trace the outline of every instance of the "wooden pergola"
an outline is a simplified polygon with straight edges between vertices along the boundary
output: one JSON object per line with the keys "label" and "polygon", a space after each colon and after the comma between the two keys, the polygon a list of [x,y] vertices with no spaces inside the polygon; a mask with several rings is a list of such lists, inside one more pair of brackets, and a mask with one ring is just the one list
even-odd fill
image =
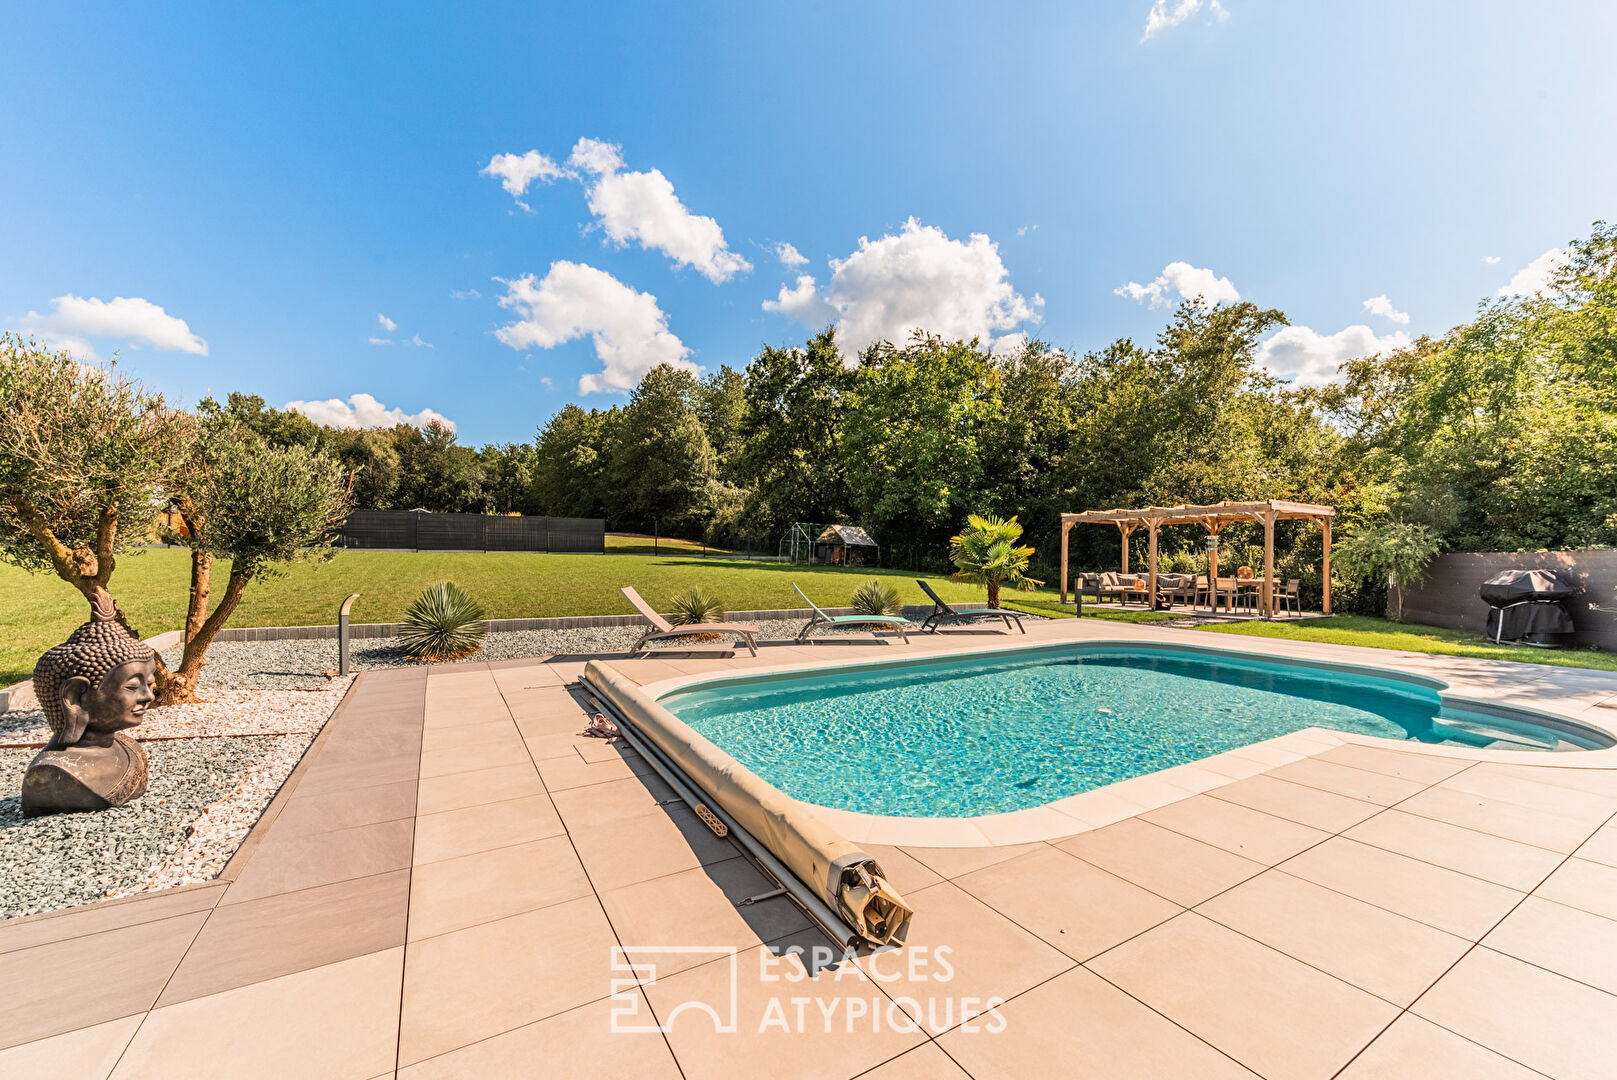
{"label": "wooden pergola", "polygon": [[[1142,526],[1149,530],[1147,593],[1154,599],[1157,594],[1158,531],[1165,525],[1201,525],[1215,541],[1226,526],[1239,522],[1253,522],[1264,526],[1264,561],[1260,603],[1264,618],[1272,616],[1274,609],[1273,585],[1275,524],[1281,520],[1309,520],[1318,523],[1323,531],[1323,612],[1331,612],[1330,577],[1331,523],[1336,510],[1329,506],[1274,500],[1255,502],[1224,502],[1201,506],[1149,507],[1131,510],[1091,511],[1061,514],[1060,601],[1066,603],[1068,587],[1068,533],[1075,523],[1114,524],[1121,532],[1123,573],[1129,571],[1129,537]],[[1209,585],[1217,587],[1217,547],[1209,551]]]}

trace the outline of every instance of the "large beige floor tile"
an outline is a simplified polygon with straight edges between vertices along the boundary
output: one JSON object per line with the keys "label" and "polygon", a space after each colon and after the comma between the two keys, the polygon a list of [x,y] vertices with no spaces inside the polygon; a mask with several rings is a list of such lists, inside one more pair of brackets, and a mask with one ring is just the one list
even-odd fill
{"label": "large beige floor tile", "polygon": [[990,907],[1076,960],[1085,960],[1181,912],[1180,906],[1055,848],[1046,845],[1038,850],[955,879],[957,885]]}
{"label": "large beige floor tile", "polygon": [[416,813],[423,815],[443,812],[481,804],[525,797],[544,793],[544,787],[531,761],[517,764],[423,779],[419,783]]}
{"label": "large beige floor tile", "polygon": [[133,1015],[0,1051],[0,1075],[10,1080],[106,1080],[143,1019],[143,1015]]}
{"label": "large beige floor tile", "polygon": [[610,995],[612,952],[617,942],[596,898],[588,897],[409,943],[405,967],[399,1065],[410,1065]]}
{"label": "large beige floor tile", "polygon": [[672,789],[655,777],[633,777],[606,783],[553,792],[551,799],[568,827],[619,824],[658,810],[665,805],[670,808],[680,806]]}
{"label": "large beige floor tile", "polygon": [[1563,785],[1540,782],[1534,775],[1517,773],[1506,766],[1484,764],[1444,781],[1445,787],[1511,803],[1546,812],[1559,814],[1595,825],[1600,824],[1617,812],[1617,796],[1598,794]]}
{"label": "large beige floor tile", "polygon": [[1520,892],[1339,836],[1280,865],[1283,871],[1475,942],[1482,936],[1522,898]]}
{"label": "large beige floor tile", "polygon": [[1130,819],[1058,843],[1061,849],[1182,906],[1192,906],[1264,870],[1264,865],[1139,819]]}
{"label": "large beige floor tile", "polygon": [[1617,1029],[1617,997],[1481,946],[1469,953],[1413,1007],[1413,1012],[1522,1064],[1561,1080],[1608,1080],[1613,1074],[1613,1051],[1610,1033]]}
{"label": "large beige floor tile", "polygon": [[971,1080],[970,1076],[942,1050],[934,1043],[930,1042],[906,1052],[898,1057],[868,1072],[860,1074],[858,1080]]}
{"label": "large beige floor tile", "polygon": [[1617,867],[1617,821],[1605,825],[1577,849],[1575,853],[1579,858],[1600,863],[1609,866]]}
{"label": "large beige floor tile", "polygon": [[140,1028],[113,1074],[114,1080],[213,1080],[221,1075],[243,1080],[311,1076],[341,1080],[368,1080],[393,1068],[398,1025],[400,976],[404,949],[394,948],[154,1010]]}
{"label": "large beige floor tile", "polygon": [[1339,832],[1377,813],[1379,805],[1278,779],[1267,773],[1211,790],[1208,796],[1239,804],[1331,833]]}
{"label": "large beige floor tile", "polygon": [[920,1004],[927,1029],[935,1035],[962,1021],[961,1002],[968,997],[982,1003],[992,998],[1008,999],[1073,966],[1073,960],[954,885],[946,881],[908,896],[916,912],[903,950],[883,950],[861,958],[860,963],[892,997],[911,999]]}
{"label": "large beige floor tile", "polygon": [[416,866],[409,895],[409,939],[416,940],[578,898],[591,892],[590,882],[567,836],[563,835]]}
{"label": "large beige floor tile", "polygon": [[[661,962],[655,983],[644,988],[658,1020],[669,1026],[668,1039],[686,1080],[735,1080],[753,1077],[775,1080],[845,1080],[925,1042],[905,1012],[895,1007],[879,985],[864,977],[857,966],[845,963],[810,976],[798,957],[776,956],[763,946],[740,951],[733,964],[724,957],[666,976]],[[720,1031],[713,1016],[734,1024],[731,1031]],[[817,933],[800,939],[826,941]]]}
{"label": "large beige floor tile", "polygon": [[521,764],[531,761],[521,737],[514,728],[510,728],[507,735],[440,750],[424,750],[421,755],[420,776],[426,778]]}
{"label": "large beige floor tile", "polygon": [[[667,945],[689,945],[748,948],[798,932],[810,925],[799,909],[783,896],[745,907],[736,907],[739,900],[771,891],[776,887],[745,860],[734,859],[619,888],[602,894],[601,901],[616,932],[631,958],[638,958]],[[703,957],[694,955],[657,961],[664,972],[685,963],[700,963]]]}
{"label": "large beige floor tile", "polygon": [[1485,938],[1483,945],[1617,995],[1617,921],[1531,895]]}
{"label": "large beige floor tile", "polygon": [[1511,1080],[1543,1080],[1542,1075],[1411,1013],[1406,1013],[1397,1020],[1339,1075],[1338,1080]]}
{"label": "large beige floor tile", "polygon": [[559,835],[564,832],[560,818],[547,795],[540,795],[473,806],[417,817],[413,862],[418,865]]}
{"label": "large beige floor tile", "polygon": [[1089,962],[1088,966],[1109,981],[1261,1075],[1299,1080],[1323,1080],[1332,1076],[1398,1014],[1397,1007],[1195,913],[1186,913]]}
{"label": "large beige floor tile", "polygon": [[1231,802],[1199,795],[1140,815],[1146,820],[1260,863],[1272,865],[1326,839],[1331,834]]}
{"label": "large beige floor tile", "polygon": [[903,893],[913,892],[943,880],[940,875],[900,848],[886,845],[865,843],[860,846],[877,861],[889,883]]}
{"label": "large beige floor tile", "polygon": [[599,825],[570,823],[570,836],[595,890],[602,894],[621,887],[738,857],[741,853],[736,845],[718,836],[682,804],[666,807],[648,807],[646,814],[631,819]]}
{"label": "large beige floor tile", "polygon": [[1538,896],[1587,911],[1606,918],[1617,920],[1617,868],[1575,857],[1568,860],[1545,880],[1536,892]]}
{"label": "large beige floor tile", "polygon": [[1533,889],[1564,860],[1562,854],[1391,808],[1346,831],[1346,837],[1523,891]]}
{"label": "large beige floor tile", "polygon": [[944,879],[951,879],[1019,856],[1042,847],[1042,842],[1016,845],[948,848],[931,848],[904,844],[902,850]]}
{"label": "large beige floor tile", "polygon": [[1387,1000],[1406,1007],[1450,967],[1471,945],[1469,941],[1274,869],[1202,904],[1198,913]]}
{"label": "large beige floor tile", "polygon": [[[1512,775],[1550,785],[1568,787],[1594,794],[1617,798],[1617,768],[1577,768],[1488,763],[1477,768],[1483,771],[1505,770]],[[1610,700],[1604,715],[1608,723],[1617,723],[1617,696]]]}
{"label": "large beige floor tile", "polygon": [[1400,810],[1562,853],[1571,853],[1594,832],[1595,824],[1497,799],[1440,785],[1426,790],[1400,804]]}
{"label": "large beige floor tile", "polygon": [[[678,1080],[680,1073],[661,1033],[614,1031],[611,1022],[618,1002],[603,999],[406,1067],[398,1073],[400,1080],[489,1080],[493,1078],[535,1076],[638,1080]],[[637,989],[625,992],[640,1001],[639,1010],[646,1008]]]}
{"label": "large beige floor tile", "polygon": [[414,824],[410,817],[341,830],[282,838],[275,833],[273,826],[263,842],[251,851],[245,867],[220,902],[222,907],[266,896],[285,893],[382,874],[409,866]]}
{"label": "large beige floor tile", "polygon": [[1421,782],[1350,767],[1311,757],[1272,769],[1268,775],[1278,779],[1386,806],[1394,804],[1420,791],[1427,785]]}
{"label": "large beige floor tile", "polygon": [[1315,756],[1318,760],[1361,769],[1426,784],[1437,783],[1472,766],[1469,761],[1416,753],[1408,753],[1352,743],[1329,749]]}
{"label": "large beige floor tile", "polygon": [[1022,1080],[1065,1073],[1086,1080],[1138,1080],[1142,1078],[1214,1080],[1250,1080],[1255,1075],[1222,1053],[1086,969],[1074,968],[996,1008],[1003,1020],[1002,1031],[987,1023],[979,1032],[953,1031],[940,1038],[939,1044],[977,1080]]}

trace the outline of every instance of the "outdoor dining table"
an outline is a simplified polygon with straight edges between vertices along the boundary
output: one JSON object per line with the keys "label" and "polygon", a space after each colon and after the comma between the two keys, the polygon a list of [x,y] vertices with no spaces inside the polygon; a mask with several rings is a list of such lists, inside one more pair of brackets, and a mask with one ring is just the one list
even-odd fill
{"label": "outdoor dining table", "polygon": [[1216,584],[1211,588],[1210,609],[1216,613],[1219,597],[1227,597],[1225,607],[1233,611],[1235,596],[1242,590],[1248,587],[1260,593],[1266,580],[1271,587],[1271,596],[1278,594],[1283,582],[1277,578],[1266,579],[1254,577],[1250,578],[1222,579],[1235,581],[1231,588]]}

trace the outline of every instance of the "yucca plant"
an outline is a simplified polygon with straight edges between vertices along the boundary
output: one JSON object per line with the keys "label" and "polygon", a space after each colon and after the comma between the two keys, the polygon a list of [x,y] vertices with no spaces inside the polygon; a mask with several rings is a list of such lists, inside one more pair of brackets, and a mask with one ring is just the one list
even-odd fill
{"label": "yucca plant", "polygon": [[[697,586],[674,598],[670,603],[670,620],[675,625],[688,625],[722,621],[724,609],[721,600]],[[707,634],[692,634],[691,638],[697,640],[717,640],[721,635]]]}
{"label": "yucca plant", "polygon": [[850,599],[850,606],[857,615],[897,616],[903,614],[903,608],[898,590],[894,586],[882,582],[878,579],[869,579],[855,591]]}
{"label": "yucca plant", "polygon": [[401,652],[413,659],[431,661],[455,660],[470,655],[480,648],[487,630],[484,621],[484,610],[458,585],[446,581],[429,586],[406,611],[399,633]]}

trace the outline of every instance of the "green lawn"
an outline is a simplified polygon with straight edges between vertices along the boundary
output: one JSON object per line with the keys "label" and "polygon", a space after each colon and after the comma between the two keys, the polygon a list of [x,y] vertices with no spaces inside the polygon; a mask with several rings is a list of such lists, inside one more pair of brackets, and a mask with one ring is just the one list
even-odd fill
{"label": "green lawn", "polygon": [[1299,621],[1252,621],[1197,627],[1203,631],[1389,649],[1536,664],[1617,671],[1617,654],[1590,649],[1540,649],[1527,646],[1495,645],[1482,635],[1463,631],[1399,623],[1390,620],[1363,616],[1335,616]]}
{"label": "green lawn", "polygon": [[[795,581],[821,605],[842,606],[863,580],[876,575],[894,582],[906,603],[926,602],[909,572],[796,566],[781,563],[616,554],[589,555],[345,551],[328,562],[296,565],[285,576],[252,584],[231,626],[333,624],[340,601],[352,591],[362,594],[352,611],[355,622],[393,622],[429,583],[449,579],[465,587],[493,618],[633,613],[617,589],[632,584],[653,604],[661,606],[672,596],[699,584],[713,592],[732,610],[803,607],[790,585]],[[87,617],[87,605],[76,591],[53,576],[33,575],[0,564],[0,686],[27,678],[39,654],[59,641]],[[149,635],[180,627],[190,573],[187,550],[152,549],[121,555],[110,589],[139,632]],[[986,590],[932,576],[930,582],[946,600],[983,601]],[[215,567],[216,586],[221,588],[229,567]],[[1025,600],[1038,601],[1044,594],[1026,593]]]}

